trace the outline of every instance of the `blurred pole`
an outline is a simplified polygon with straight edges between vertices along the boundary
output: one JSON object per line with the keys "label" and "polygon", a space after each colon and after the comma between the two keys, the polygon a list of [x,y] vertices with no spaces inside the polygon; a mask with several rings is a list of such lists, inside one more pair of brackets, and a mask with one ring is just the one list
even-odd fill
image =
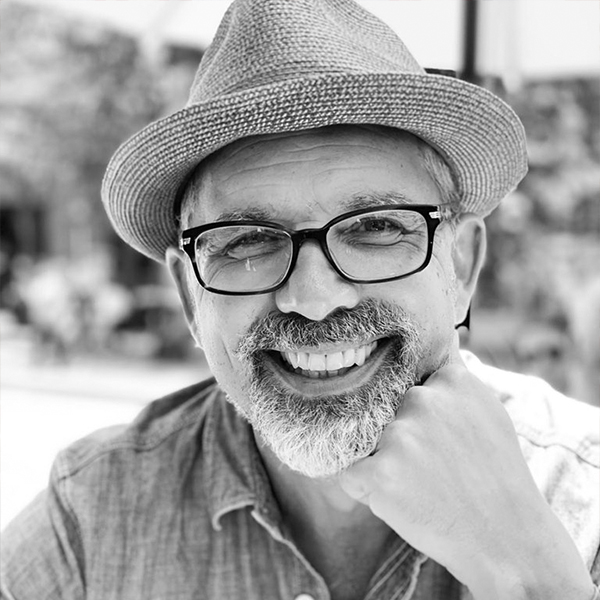
{"label": "blurred pole", "polygon": [[477,49],[479,0],[464,0],[463,9],[464,35],[463,42],[463,66],[461,76],[463,80],[476,84],[479,83],[479,74],[477,68]]}

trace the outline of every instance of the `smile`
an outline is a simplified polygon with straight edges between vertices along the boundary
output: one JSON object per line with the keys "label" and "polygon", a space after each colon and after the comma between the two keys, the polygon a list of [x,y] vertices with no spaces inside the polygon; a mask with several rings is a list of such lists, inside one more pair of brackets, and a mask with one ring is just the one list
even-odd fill
{"label": "smile", "polygon": [[371,381],[389,355],[393,345],[391,338],[381,338],[351,347],[326,348],[325,351],[291,350],[286,349],[266,351],[262,353],[262,365],[274,379],[272,383],[306,398],[317,398],[324,395],[340,394],[352,392]]}
{"label": "smile", "polygon": [[288,351],[279,353],[284,363],[292,367],[294,373],[300,374],[306,377],[315,378],[327,378],[339,376],[344,374],[350,369],[355,366],[362,366],[376,348],[378,344],[377,340],[373,342],[353,348],[323,354],[308,352],[292,352]]}

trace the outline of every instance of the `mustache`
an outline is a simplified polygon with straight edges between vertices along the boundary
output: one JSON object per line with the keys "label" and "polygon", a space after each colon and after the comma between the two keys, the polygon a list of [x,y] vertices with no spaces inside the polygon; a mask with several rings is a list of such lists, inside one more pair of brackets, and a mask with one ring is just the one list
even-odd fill
{"label": "mustache", "polygon": [[355,345],[378,338],[391,337],[401,337],[405,345],[418,343],[417,329],[408,313],[398,306],[388,302],[368,299],[351,309],[339,308],[320,321],[313,321],[297,313],[272,313],[255,320],[241,339],[236,352],[241,359],[249,359],[258,352],[271,349],[290,350],[300,347],[314,347],[328,343],[347,343]]}

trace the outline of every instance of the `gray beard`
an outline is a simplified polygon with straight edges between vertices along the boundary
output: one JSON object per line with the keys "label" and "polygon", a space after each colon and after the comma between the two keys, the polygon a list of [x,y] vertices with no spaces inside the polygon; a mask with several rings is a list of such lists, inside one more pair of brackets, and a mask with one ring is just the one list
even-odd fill
{"label": "gray beard", "polygon": [[[385,427],[394,420],[406,391],[417,382],[417,368],[422,354],[415,325],[403,310],[392,304],[367,300],[352,310],[340,309],[322,321],[312,321],[296,314],[273,314],[255,322],[243,338],[238,349],[238,356],[247,369],[251,383],[248,392],[249,410],[243,411],[234,403],[283,464],[309,477],[320,478],[335,476],[358,460],[374,452]],[[356,346],[379,337],[392,338],[383,362],[367,383],[350,392],[309,399],[282,389],[277,379],[265,365],[264,350],[275,347],[292,349],[302,346],[315,347],[328,342],[349,342]]]}

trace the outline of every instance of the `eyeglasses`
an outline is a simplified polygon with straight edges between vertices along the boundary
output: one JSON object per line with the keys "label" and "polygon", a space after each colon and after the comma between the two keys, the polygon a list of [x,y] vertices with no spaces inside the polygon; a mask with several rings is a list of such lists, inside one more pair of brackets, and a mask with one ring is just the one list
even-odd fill
{"label": "eyeglasses", "polygon": [[374,208],[359,209],[339,215],[320,228],[293,230],[275,222],[257,221],[227,221],[207,224],[182,231],[179,246],[189,256],[199,283],[208,291],[226,295],[249,295],[273,292],[285,284],[293,272],[301,246],[307,240],[316,240],[333,269],[345,280],[359,284],[387,282],[402,279],[425,269],[431,260],[435,231],[444,218],[444,205],[387,205]]}

